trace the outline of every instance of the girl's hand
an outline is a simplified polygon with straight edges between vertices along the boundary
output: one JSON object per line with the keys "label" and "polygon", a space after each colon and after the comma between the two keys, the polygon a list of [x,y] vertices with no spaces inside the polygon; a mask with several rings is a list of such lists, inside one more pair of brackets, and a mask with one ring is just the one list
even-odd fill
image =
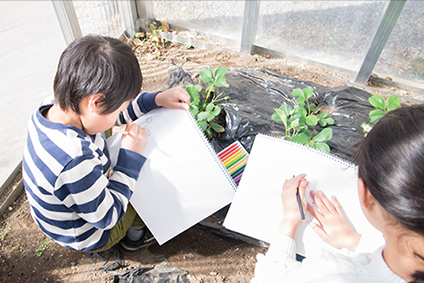
{"label": "girl's hand", "polygon": [[179,86],[172,88],[159,93],[156,96],[155,101],[158,106],[160,106],[171,109],[180,109],[187,110],[189,109],[190,101],[190,96],[185,89]]}
{"label": "girl's hand", "polygon": [[283,211],[284,213],[282,223],[281,221],[279,232],[288,236],[294,239],[296,234],[297,228],[301,220],[301,216],[298,203],[296,194],[298,189],[299,192],[304,212],[307,204],[305,193],[306,187],[308,183],[305,178],[307,174],[301,174],[290,180],[285,180],[282,191],[281,196],[283,207]]}
{"label": "girl's hand", "polygon": [[310,224],[313,229],[324,242],[338,249],[344,248],[348,248],[352,251],[355,251],[361,238],[360,234],[356,233],[348,220],[344,214],[342,209],[336,198],[332,196],[333,203],[320,191],[316,194],[313,190],[309,193],[320,211],[309,205],[307,209],[321,225],[321,227],[312,222]]}
{"label": "girl's hand", "polygon": [[145,129],[136,124],[133,124],[129,119],[127,122],[126,131],[129,134],[124,134],[122,135],[121,144],[121,148],[130,150],[138,153],[141,154],[145,147],[147,142],[147,138]]}

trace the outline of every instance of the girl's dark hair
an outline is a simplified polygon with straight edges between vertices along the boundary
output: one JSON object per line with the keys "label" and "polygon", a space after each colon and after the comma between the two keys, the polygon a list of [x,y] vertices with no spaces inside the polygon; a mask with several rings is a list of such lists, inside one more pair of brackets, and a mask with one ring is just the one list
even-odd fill
{"label": "girl's dark hair", "polygon": [[415,232],[424,236],[424,104],[414,106],[404,107],[389,112],[378,122],[364,139],[354,157],[354,161],[358,166],[358,176],[363,179],[364,183],[373,196],[386,211],[399,223],[408,230]]}
{"label": "girl's dark hair", "polygon": [[54,92],[55,100],[63,110],[71,110],[80,115],[79,103],[83,98],[89,95],[100,93],[104,95],[103,99],[99,102],[102,108],[101,114],[107,114],[115,111],[126,101],[133,99],[139,94],[142,84],[142,74],[137,59],[129,46],[117,39],[93,35],[89,35],[77,39],[68,46],[62,54],[60,58],[56,75],[54,81]]}
{"label": "girl's dark hair", "polygon": [[[408,230],[424,236],[424,105],[417,105],[413,106],[406,106],[389,112],[378,122],[364,139],[354,157],[354,161],[358,166],[358,177],[363,179],[364,183],[372,195],[385,210],[392,216],[395,221]],[[412,275],[416,282],[424,282],[424,272],[418,271]]]}

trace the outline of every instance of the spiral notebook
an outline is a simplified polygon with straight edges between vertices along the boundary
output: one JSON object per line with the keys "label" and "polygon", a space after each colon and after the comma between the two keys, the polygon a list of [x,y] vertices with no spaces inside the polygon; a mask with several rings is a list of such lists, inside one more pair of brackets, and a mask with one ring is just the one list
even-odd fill
{"label": "spiral notebook", "polygon": [[[281,200],[281,193],[284,180],[305,172],[309,184],[306,192],[308,203],[314,205],[309,193],[310,190],[322,190],[327,197],[336,196],[350,221],[358,232],[367,236],[368,241],[375,242],[375,248],[384,243],[381,233],[368,222],[361,209],[357,192],[357,167],[346,160],[301,145],[265,135],[259,134],[255,139],[243,176],[223,224],[226,228],[265,242],[270,243],[277,231],[283,215]],[[307,223],[315,221],[310,213],[306,211],[306,218],[298,228],[296,239],[297,253],[304,256],[309,256],[317,253],[320,248],[335,250],[320,239]]]}
{"label": "spiral notebook", "polygon": [[[146,129],[147,144],[142,154],[148,159],[142,169],[133,195],[131,199],[131,203],[160,245],[164,243],[217,211],[231,202],[237,188],[231,177],[191,115],[188,111],[182,110],[160,108],[149,112],[134,122]],[[113,167],[116,163],[116,159],[120,148],[121,134],[116,134],[108,139],[108,143]]]}

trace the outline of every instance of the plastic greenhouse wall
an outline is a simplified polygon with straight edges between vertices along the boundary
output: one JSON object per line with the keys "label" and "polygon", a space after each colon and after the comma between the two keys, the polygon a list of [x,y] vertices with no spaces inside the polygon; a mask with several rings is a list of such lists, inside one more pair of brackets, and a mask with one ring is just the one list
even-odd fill
{"label": "plastic greenhouse wall", "polygon": [[[2,100],[0,107],[1,133],[8,133],[0,135],[0,182],[1,188],[13,178],[22,159],[24,144],[26,140],[27,124],[30,116],[43,99],[52,94],[53,80],[60,55],[66,46],[63,30],[60,25],[56,8],[58,0],[53,0],[57,3],[50,1],[0,1],[0,73],[2,78],[0,86],[0,96]],[[97,1],[72,1],[82,35],[93,33],[115,37],[119,37],[125,29],[121,6],[122,1],[101,0]]]}
{"label": "plastic greenhouse wall", "polygon": [[[382,18],[391,1],[258,1],[259,9],[252,42],[257,48],[295,60],[305,60],[344,74],[354,78],[360,69]],[[156,19],[168,22],[171,26],[196,32],[223,43],[240,48],[243,26],[246,20],[244,12],[246,1],[165,1],[151,1],[153,5],[153,14]],[[407,0],[405,5],[384,48],[373,71],[382,78],[397,80],[405,86],[412,86],[424,92],[424,56],[423,52],[424,22],[423,17],[424,1]]]}
{"label": "plastic greenhouse wall", "polygon": [[239,47],[242,34],[243,23],[244,1],[152,1],[154,17],[159,20],[163,20],[175,26],[195,31],[199,31],[206,34],[210,38],[231,45]]}
{"label": "plastic greenhouse wall", "polygon": [[54,8],[50,1],[0,1],[0,96],[1,100],[0,107],[0,129],[1,133],[0,138],[0,185],[4,182],[19,164],[22,159],[27,130],[27,124],[30,116],[43,99],[52,93],[54,76],[60,54],[66,46]]}
{"label": "plastic greenhouse wall", "polygon": [[96,1],[73,1],[73,4],[78,21],[80,25],[82,35],[97,34],[113,37],[119,37],[125,29],[124,21],[122,14],[121,1],[101,0]]}
{"label": "plastic greenhouse wall", "polygon": [[407,1],[397,22],[379,59],[373,72],[378,74],[382,77],[389,77],[393,79],[400,80],[405,84],[412,85],[418,88],[424,88],[424,1]]}
{"label": "plastic greenhouse wall", "polygon": [[379,19],[389,1],[380,2],[340,1],[289,1],[275,2],[266,1],[260,3],[259,21],[255,44],[259,46],[283,52],[295,56],[312,60],[342,68],[354,71],[359,69],[366,52],[369,39],[373,34],[373,30],[377,27]]}

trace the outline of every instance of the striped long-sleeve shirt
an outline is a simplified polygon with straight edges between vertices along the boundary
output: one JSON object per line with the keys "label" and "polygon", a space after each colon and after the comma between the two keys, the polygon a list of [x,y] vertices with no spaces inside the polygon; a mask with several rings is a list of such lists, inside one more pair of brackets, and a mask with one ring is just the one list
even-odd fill
{"label": "striped long-sleeve shirt", "polygon": [[[130,150],[120,149],[116,166],[113,169],[113,174],[108,178],[111,164],[107,145],[102,133],[94,135],[88,135],[82,130],[74,126],[66,125],[49,121],[41,114],[48,108],[52,106],[52,102],[40,106],[31,117],[28,126],[28,137],[24,153],[22,169],[24,182],[32,216],[37,224],[48,237],[65,247],[76,250],[87,251],[99,249],[106,245],[110,235],[110,230],[124,215],[140,172],[146,157]],[[143,114],[158,107],[155,102],[156,93],[142,93],[131,103],[126,111],[120,114],[117,124],[123,124],[129,119],[134,120]]]}

